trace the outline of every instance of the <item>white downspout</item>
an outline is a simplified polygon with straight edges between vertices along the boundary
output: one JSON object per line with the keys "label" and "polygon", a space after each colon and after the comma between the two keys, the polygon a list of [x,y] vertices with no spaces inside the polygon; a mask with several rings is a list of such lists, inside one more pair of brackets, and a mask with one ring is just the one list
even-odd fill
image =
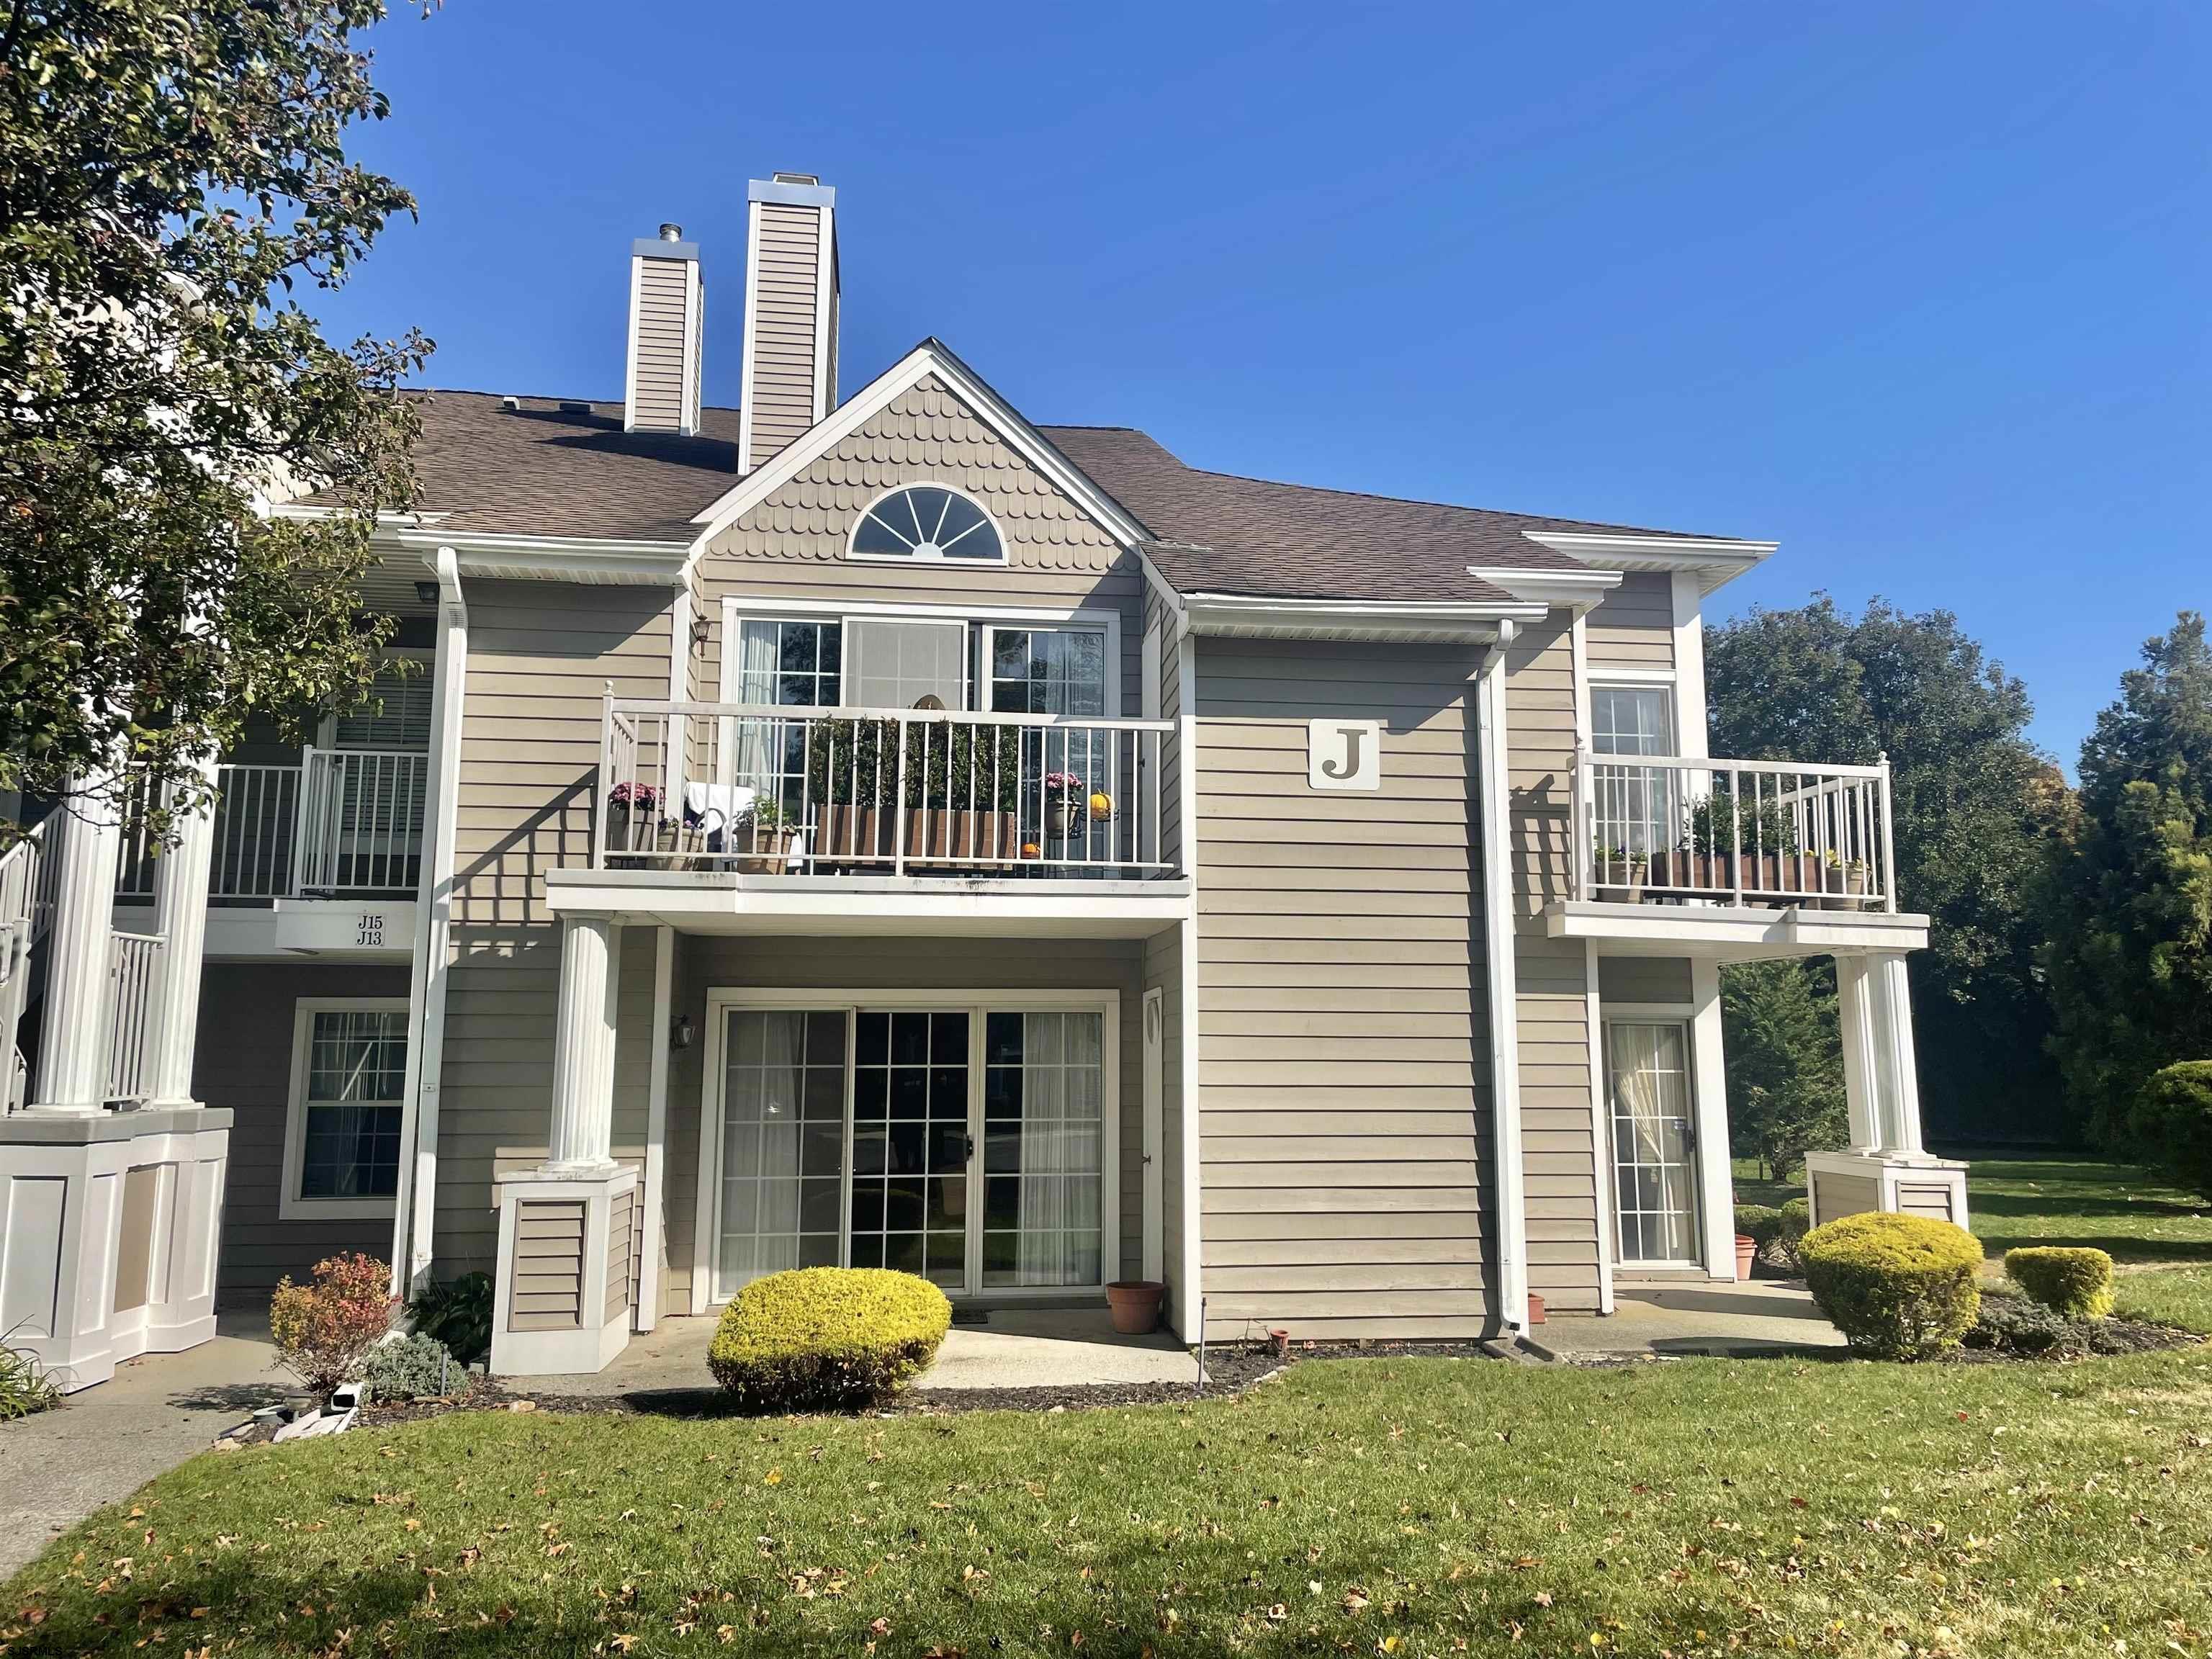
{"label": "white downspout", "polygon": [[1186,610],[1174,612],[1178,680],[1177,738],[1181,854],[1189,886],[1188,904],[1179,927],[1180,1025],[1179,1066],[1182,1157],[1182,1288],[1175,1310],[1175,1325],[1186,1343],[1196,1342],[1200,1335],[1200,1308],[1204,1294],[1202,1278],[1203,1189],[1200,1048],[1199,865],[1197,674],[1194,639]]}
{"label": "white downspout", "polygon": [[1528,1290],[1517,1047],[1517,979],[1515,956],[1516,922],[1509,836],[1508,731],[1504,679],[1506,653],[1518,630],[1511,620],[1500,620],[1497,641],[1487,651],[1477,672],[1478,796],[1481,837],[1489,1043],[1498,1181],[1498,1319],[1504,1330],[1525,1336]]}
{"label": "white downspout", "polygon": [[439,1106],[458,810],[458,781],[466,678],[468,621],[454,549],[440,547],[433,558],[440,590],[435,664],[434,708],[428,762],[432,784],[417,894],[401,1146],[412,1154],[401,1159],[392,1250],[392,1293],[410,1296],[426,1281],[433,1257]]}

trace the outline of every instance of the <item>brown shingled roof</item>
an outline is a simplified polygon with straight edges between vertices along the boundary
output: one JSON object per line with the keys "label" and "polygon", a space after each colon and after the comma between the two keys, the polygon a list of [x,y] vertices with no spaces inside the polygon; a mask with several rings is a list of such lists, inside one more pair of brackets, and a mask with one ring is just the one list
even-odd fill
{"label": "brown shingled roof", "polygon": [[[1577,561],[1527,539],[1529,531],[1674,534],[1266,481],[1190,468],[1144,433],[1127,428],[1048,426],[1037,430],[1158,539],[1150,554],[1166,578],[1182,592],[1375,601],[1500,599],[1501,592],[1467,573],[1469,567],[1579,569]],[[496,393],[441,391],[420,393],[423,428],[416,453],[417,507],[459,532],[690,543],[698,532],[693,518],[722,497],[736,480],[737,410],[704,408],[700,436],[623,432],[621,404],[529,398],[510,410]]]}
{"label": "brown shingled roof", "polygon": [[420,394],[422,433],[416,448],[416,511],[447,514],[442,522],[457,532],[664,541],[686,544],[697,534],[691,518],[725,493],[735,480],[738,410],[703,410],[702,435],[623,432],[622,404],[527,398],[509,411],[496,394],[441,390]]}
{"label": "brown shingled roof", "polygon": [[1151,550],[1163,574],[1181,591],[1277,597],[1377,600],[1443,600],[1503,597],[1468,574],[1468,566],[1538,570],[1582,569],[1580,562],[1527,538],[1529,532],[1670,535],[1674,533],[1380,496],[1206,471],[1188,466],[1144,433],[1126,428],[1043,427],[1048,440],[1166,544]]}

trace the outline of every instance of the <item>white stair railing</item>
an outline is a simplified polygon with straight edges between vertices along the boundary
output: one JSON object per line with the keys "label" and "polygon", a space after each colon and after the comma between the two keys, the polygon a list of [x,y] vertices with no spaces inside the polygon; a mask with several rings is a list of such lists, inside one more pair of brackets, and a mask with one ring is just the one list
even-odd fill
{"label": "white stair railing", "polygon": [[108,1099],[117,1101],[141,1101],[148,1097],[149,1065],[148,1041],[153,980],[165,942],[162,935],[115,932],[111,934],[109,954],[109,992]]}
{"label": "white stair railing", "polygon": [[428,779],[428,754],[418,750],[304,750],[297,874],[300,889],[308,893],[410,890],[416,883]]}

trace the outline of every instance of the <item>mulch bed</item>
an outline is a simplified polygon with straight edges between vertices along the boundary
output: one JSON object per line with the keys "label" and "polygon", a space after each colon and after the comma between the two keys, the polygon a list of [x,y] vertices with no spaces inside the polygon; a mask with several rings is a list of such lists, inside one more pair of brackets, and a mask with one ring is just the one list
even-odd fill
{"label": "mulch bed", "polygon": [[2049,1348],[2030,1352],[2002,1346],[1961,1346],[1944,1357],[1946,1364],[1981,1364],[2010,1362],[2063,1363],[2086,1358],[2160,1352],[2199,1345],[2207,1340],[2193,1332],[2170,1326],[2112,1318],[2071,1322],[2071,1334]]}

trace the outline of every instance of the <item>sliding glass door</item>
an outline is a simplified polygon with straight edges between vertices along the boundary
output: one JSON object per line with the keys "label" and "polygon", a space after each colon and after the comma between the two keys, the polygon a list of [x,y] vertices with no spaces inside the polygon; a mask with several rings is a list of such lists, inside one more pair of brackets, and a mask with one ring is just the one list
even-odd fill
{"label": "sliding glass door", "polygon": [[894,1268],[928,1278],[951,1293],[1097,1287],[1119,1271],[1107,1241],[1119,1233],[1109,1196],[1115,1172],[1112,1012],[1103,1006],[1006,1007],[986,1000],[969,1005],[720,1008],[717,1104],[708,1122],[713,1183],[711,1296],[725,1301],[753,1278],[792,1267],[842,1264]]}

